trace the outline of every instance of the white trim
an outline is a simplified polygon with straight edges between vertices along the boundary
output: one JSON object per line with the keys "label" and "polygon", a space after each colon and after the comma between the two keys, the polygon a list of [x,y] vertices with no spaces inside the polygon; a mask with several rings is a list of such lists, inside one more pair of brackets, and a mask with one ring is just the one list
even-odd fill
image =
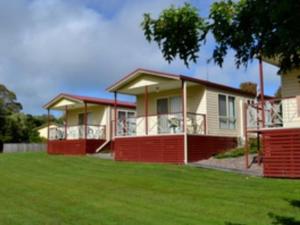
{"label": "white trim", "polygon": [[146,137],[150,137],[165,136],[181,136],[185,134],[183,133],[178,133],[174,134],[171,133],[167,134],[163,134],[147,135],[141,135],[125,136],[117,136],[114,138],[133,138]]}
{"label": "white trim", "polygon": [[160,73],[161,72],[142,70],[144,69],[139,69],[126,76],[122,79],[118,81],[106,90],[110,92],[117,91],[119,92],[118,89],[120,89],[129,82],[130,82],[138,77],[142,75],[148,75],[156,77],[165,78],[167,79],[178,80],[180,79],[179,76],[174,74],[175,75]]}

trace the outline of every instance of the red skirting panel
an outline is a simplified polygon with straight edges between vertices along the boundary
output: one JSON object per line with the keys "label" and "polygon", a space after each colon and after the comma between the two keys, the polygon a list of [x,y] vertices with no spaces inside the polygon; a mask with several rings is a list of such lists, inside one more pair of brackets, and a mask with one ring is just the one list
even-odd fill
{"label": "red skirting panel", "polygon": [[207,159],[217,153],[234,148],[237,146],[237,138],[235,137],[210,136],[207,135],[188,135],[188,160],[189,162],[193,162],[205,159]]}
{"label": "red skirting panel", "polygon": [[114,143],[115,159],[121,161],[151,162],[166,163],[171,163],[180,164],[184,163],[184,135],[171,135],[169,136],[158,136],[136,137],[116,138]]}
{"label": "red skirting panel", "polygon": [[280,129],[278,130],[268,130],[262,131],[263,145],[263,152],[264,156],[263,160],[264,172],[264,176],[269,177],[273,177],[300,178],[300,129]]}
{"label": "red skirting panel", "polygon": [[94,153],[96,149],[102,145],[105,141],[106,140],[87,140],[81,139],[83,140],[54,140],[48,141],[48,154],[55,154],[76,155],[83,155],[87,153]]}

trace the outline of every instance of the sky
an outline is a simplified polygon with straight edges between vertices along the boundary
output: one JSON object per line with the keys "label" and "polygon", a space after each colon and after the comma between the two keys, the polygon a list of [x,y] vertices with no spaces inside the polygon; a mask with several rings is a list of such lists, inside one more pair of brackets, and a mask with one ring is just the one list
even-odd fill
{"label": "sky", "polygon": [[[137,68],[143,68],[178,74],[183,74],[232,86],[238,87],[241,82],[248,81],[258,82],[258,65],[256,60],[246,68],[235,69],[232,52],[226,58],[223,68],[219,68],[212,62],[208,64],[207,61],[211,56],[214,45],[213,39],[209,38],[206,45],[201,48],[198,62],[187,68],[181,61],[177,60],[169,64],[164,59],[156,43],[147,43],[140,25],[143,17],[143,13],[148,12],[155,16],[159,15],[160,11],[172,4],[176,6],[182,5],[185,1],[173,0],[68,0],[15,0],[13,1],[0,1],[0,82],[16,93],[18,100],[22,103],[24,113],[37,114],[46,113],[42,106],[60,93],[68,93],[98,97],[112,98],[112,94],[106,92],[105,89],[116,81]],[[280,78],[277,74],[277,68],[264,63],[265,83],[266,94],[274,94],[280,83]],[[199,8],[201,15],[207,15],[212,0],[204,0],[200,1],[190,0],[192,4]],[[120,99],[129,100],[124,95]]]}

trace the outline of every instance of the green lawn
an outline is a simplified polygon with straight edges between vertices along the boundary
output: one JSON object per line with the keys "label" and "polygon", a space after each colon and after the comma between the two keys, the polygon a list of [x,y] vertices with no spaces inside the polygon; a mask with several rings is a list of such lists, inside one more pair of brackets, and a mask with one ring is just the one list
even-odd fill
{"label": "green lawn", "polygon": [[106,161],[90,157],[49,156],[41,153],[0,154],[0,225],[98,225],[104,224],[141,225],[153,224],[162,225],[208,225],[212,224],[245,225],[265,224],[300,225],[300,181],[293,180],[265,179],[209,170],[180,166],[125,163]]}

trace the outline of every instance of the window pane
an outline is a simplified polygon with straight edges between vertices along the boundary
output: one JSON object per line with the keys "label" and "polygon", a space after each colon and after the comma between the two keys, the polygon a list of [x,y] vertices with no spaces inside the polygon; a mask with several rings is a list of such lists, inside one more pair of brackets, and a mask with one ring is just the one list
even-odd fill
{"label": "window pane", "polygon": [[170,100],[170,113],[177,113],[182,111],[182,101],[181,97],[177,96],[175,97],[171,97]]}
{"label": "window pane", "polygon": [[126,112],[124,111],[118,111],[118,119],[121,120],[125,120],[126,116]]}
{"label": "window pane", "polygon": [[158,99],[157,102],[157,114],[167,114],[168,112],[168,99],[166,98],[164,99]]}
{"label": "window pane", "polygon": [[128,112],[128,118],[134,118],[135,117],[135,113],[133,112]]}
{"label": "window pane", "polygon": [[235,99],[234,97],[230,97],[228,98],[229,104],[229,117],[231,118],[235,118],[235,113],[236,115],[235,108]]}
{"label": "window pane", "polygon": [[93,125],[93,114],[90,112],[88,112],[87,115],[87,124],[89,125]]}
{"label": "window pane", "polygon": [[225,117],[227,116],[226,103],[226,96],[224,95],[219,95],[219,116],[225,116]]}
{"label": "window pane", "polygon": [[84,115],[85,114],[82,113],[78,114],[78,125],[84,125]]}
{"label": "window pane", "polygon": [[228,120],[225,118],[219,118],[220,129],[221,128],[228,128],[228,122],[227,124]]}
{"label": "window pane", "polygon": [[229,128],[231,129],[235,129],[236,127],[236,119],[230,118],[229,121]]}

